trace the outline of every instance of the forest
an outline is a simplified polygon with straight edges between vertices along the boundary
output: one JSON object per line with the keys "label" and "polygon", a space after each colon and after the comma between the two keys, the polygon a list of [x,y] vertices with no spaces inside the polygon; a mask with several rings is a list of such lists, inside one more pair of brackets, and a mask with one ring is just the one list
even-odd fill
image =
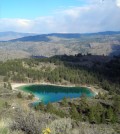
{"label": "forest", "polygon": [[[1,83],[0,94],[1,95],[0,102],[1,100],[0,109],[1,114],[4,118],[4,111],[9,112],[9,110],[12,110],[12,105],[15,104],[20,106],[14,106],[16,107],[15,111],[11,111],[9,116],[14,123],[11,124],[10,130],[15,131],[19,130],[28,134],[36,133],[39,134],[43,128],[40,128],[47,124],[52,124],[55,120],[55,122],[59,123],[63,120],[67,120],[66,129],[64,131],[62,126],[60,129],[53,127],[50,126],[51,130],[55,129],[55,134],[57,131],[65,133],[67,128],[70,132],[70,130],[82,131],[94,131],[98,132],[101,128],[101,134],[105,131],[110,133],[114,132],[119,133],[120,113],[120,61],[120,57],[118,56],[111,57],[91,55],[91,54],[84,55],[80,54],[73,55],[57,55],[49,58],[36,56],[33,56],[29,59],[20,59],[4,61],[0,61],[0,78],[3,79]],[[66,85],[85,86],[92,86],[96,88],[96,90],[101,91],[95,97],[87,98],[83,93],[82,97],[72,99],[64,97],[61,101],[54,103],[49,103],[46,105],[41,102],[37,105],[33,107],[33,106],[29,104],[28,107],[35,112],[35,114],[24,111],[24,104],[34,100],[34,95],[30,94],[25,94],[20,91],[12,91],[11,83],[38,83],[42,82],[46,82],[54,84]],[[82,126],[83,121],[85,129],[78,129],[78,127]],[[43,122],[42,115],[45,119],[46,114],[48,116],[49,120],[44,119]],[[30,124],[35,122],[36,126]],[[73,127],[68,128],[68,124]],[[90,126],[90,129],[87,124],[88,122]],[[38,118],[35,116],[41,116]],[[64,122],[60,123],[64,125]],[[67,121],[70,119],[72,121]],[[42,121],[40,125],[40,120]],[[46,123],[43,125],[44,122],[45,121]],[[20,119],[18,115],[21,117]],[[31,128],[34,127],[34,129]]]}
{"label": "forest", "polygon": [[[116,56],[107,62],[106,63],[97,61],[95,62],[91,61],[93,62],[92,66],[87,65],[83,65],[79,64],[81,63],[80,59],[86,56],[77,55],[73,56],[61,55],[63,56],[56,56],[48,58],[35,58],[27,59],[9,60],[6,62],[1,62],[0,65],[0,75],[4,76],[4,81],[7,82],[7,81],[14,82],[26,82],[31,83],[38,82],[42,80],[52,83],[63,83],[65,84],[69,82],[69,83],[83,85],[97,85],[104,89],[108,91],[119,93],[120,93],[120,57]],[[48,64],[49,62],[49,65],[45,65]]]}

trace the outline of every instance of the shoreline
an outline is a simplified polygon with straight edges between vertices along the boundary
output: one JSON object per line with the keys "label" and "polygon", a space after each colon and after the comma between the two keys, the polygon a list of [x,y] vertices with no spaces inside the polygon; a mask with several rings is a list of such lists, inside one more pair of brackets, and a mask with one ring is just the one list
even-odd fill
{"label": "shoreline", "polygon": [[[40,83],[11,83],[12,89],[13,91],[17,90],[15,91],[19,90],[17,88],[22,86],[33,85],[51,85],[55,86],[68,87],[76,87],[76,85],[71,85],[73,84],[69,85],[66,85],[54,84],[47,82],[42,82]],[[78,87],[83,87],[87,88],[92,91],[95,95],[98,95],[98,91],[96,91],[96,90],[93,86],[81,85],[82,86],[78,85]]]}
{"label": "shoreline", "polygon": [[[27,83],[11,83],[11,86],[13,91],[19,91],[19,89],[18,88],[22,86],[30,85],[30,84]],[[28,105],[30,104],[37,101],[40,101],[40,99],[39,98],[35,96],[33,98],[32,100],[28,103]],[[23,92],[29,95],[30,93],[25,92],[21,90],[20,92]],[[31,85],[33,85],[31,84]]]}

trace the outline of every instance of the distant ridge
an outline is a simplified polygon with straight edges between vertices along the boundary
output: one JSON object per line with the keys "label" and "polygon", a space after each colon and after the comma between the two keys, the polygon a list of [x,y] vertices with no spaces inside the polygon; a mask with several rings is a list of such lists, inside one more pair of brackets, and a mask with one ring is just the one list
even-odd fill
{"label": "distant ridge", "polygon": [[16,41],[29,42],[27,41],[34,42],[45,41],[46,42],[50,41],[49,37],[55,37],[62,38],[66,38],[70,39],[71,38],[75,38],[75,39],[79,38],[83,36],[93,36],[94,35],[95,36],[102,35],[100,36],[105,35],[113,35],[120,34],[120,31],[104,31],[106,32],[91,33],[81,33],[83,34],[77,33],[58,33],[44,34],[30,36],[19,38],[11,40],[8,40],[12,42]]}
{"label": "distant ridge", "polygon": [[47,42],[51,40],[47,37],[53,37],[66,38],[70,38],[68,39],[73,38],[80,38],[81,34],[75,33],[77,34],[67,33],[53,33],[51,34],[43,34],[31,36],[29,36],[21,38],[11,40],[9,41],[14,41],[12,42],[17,41],[23,41],[24,42],[29,41],[33,42],[32,41],[34,42],[43,41]]}
{"label": "distant ridge", "polygon": [[109,35],[120,34],[120,31],[105,31],[103,32],[91,33],[87,33],[90,35]]}
{"label": "distant ridge", "polygon": [[63,55],[65,54],[70,55],[74,55],[80,53],[84,55],[90,54],[95,55],[110,55],[108,56],[120,55],[120,32],[108,31],[105,32],[91,33],[82,34],[78,33],[53,33],[49,34],[31,35],[27,36],[23,35],[26,37],[18,38],[13,40],[5,41],[0,41],[0,59],[6,59],[9,57],[10,59],[15,58],[21,58],[21,56],[26,58],[27,57],[33,56],[35,58],[41,58],[41,56],[48,57],[50,57],[56,55]]}
{"label": "distant ridge", "polygon": [[10,31],[6,31],[8,32],[0,32],[0,41],[6,41],[15,39],[20,38],[27,36],[36,35],[32,33],[22,33]]}
{"label": "distant ridge", "polygon": [[17,41],[28,42],[28,41],[33,42],[44,41],[48,42],[46,41],[50,41],[50,39],[45,35],[36,35],[32,36],[29,36],[16,39],[10,40],[9,41],[13,42]]}

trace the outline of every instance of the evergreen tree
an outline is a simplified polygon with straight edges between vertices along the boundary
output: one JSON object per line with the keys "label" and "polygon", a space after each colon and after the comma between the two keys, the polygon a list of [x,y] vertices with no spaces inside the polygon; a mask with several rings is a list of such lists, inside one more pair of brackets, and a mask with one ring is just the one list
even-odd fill
{"label": "evergreen tree", "polygon": [[94,107],[91,107],[89,113],[88,117],[89,115],[89,122],[91,123],[95,123],[96,122],[95,115],[95,111]]}
{"label": "evergreen tree", "polygon": [[39,105],[39,109],[42,111],[44,111],[45,107],[43,102],[40,102]]}
{"label": "evergreen tree", "polygon": [[28,94],[28,99],[31,100],[35,97],[33,96],[35,95],[31,94],[29,96]]}
{"label": "evergreen tree", "polygon": [[82,119],[81,114],[79,114],[75,106],[73,105],[72,104],[70,112],[71,118],[77,120],[81,120]]}
{"label": "evergreen tree", "polygon": [[120,113],[120,97],[117,95],[115,95],[113,99],[114,100],[113,105],[115,113],[118,114]]}
{"label": "evergreen tree", "polygon": [[106,122],[105,110],[102,114],[101,119],[101,123],[105,124]]}
{"label": "evergreen tree", "polygon": [[22,98],[22,95],[20,91],[17,95],[18,98]]}
{"label": "evergreen tree", "polygon": [[4,88],[8,87],[7,86],[5,82],[4,84]]}
{"label": "evergreen tree", "polygon": [[8,89],[12,90],[12,87],[10,82],[8,82]]}
{"label": "evergreen tree", "polygon": [[117,121],[116,114],[114,113],[112,108],[110,107],[107,111],[106,117],[108,121],[108,122],[115,123]]}
{"label": "evergreen tree", "polygon": [[46,106],[46,111],[52,113],[53,113],[54,109],[53,105],[49,102]]}
{"label": "evergreen tree", "polygon": [[61,102],[63,106],[67,106],[68,105],[67,98],[65,96],[62,100],[62,102]]}
{"label": "evergreen tree", "polygon": [[101,114],[100,113],[96,113],[95,115],[96,123],[100,124],[101,122]]}

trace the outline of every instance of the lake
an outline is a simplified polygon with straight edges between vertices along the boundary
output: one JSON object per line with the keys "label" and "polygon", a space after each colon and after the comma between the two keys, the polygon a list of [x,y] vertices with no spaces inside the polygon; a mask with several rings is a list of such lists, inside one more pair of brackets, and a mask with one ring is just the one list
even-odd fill
{"label": "lake", "polygon": [[[83,95],[83,94],[87,97],[92,97],[96,95],[88,88],[84,87],[69,87],[63,86],[47,85],[40,85],[36,84],[38,85],[28,85],[19,87],[20,90],[31,93],[32,94],[41,100],[38,102],[42,101],[45,105],[46,104],[49,102],[56,102],[61,100],[65,97],[70,98],[77,98]],[[36,101],[35,103],[37,103]]]}

